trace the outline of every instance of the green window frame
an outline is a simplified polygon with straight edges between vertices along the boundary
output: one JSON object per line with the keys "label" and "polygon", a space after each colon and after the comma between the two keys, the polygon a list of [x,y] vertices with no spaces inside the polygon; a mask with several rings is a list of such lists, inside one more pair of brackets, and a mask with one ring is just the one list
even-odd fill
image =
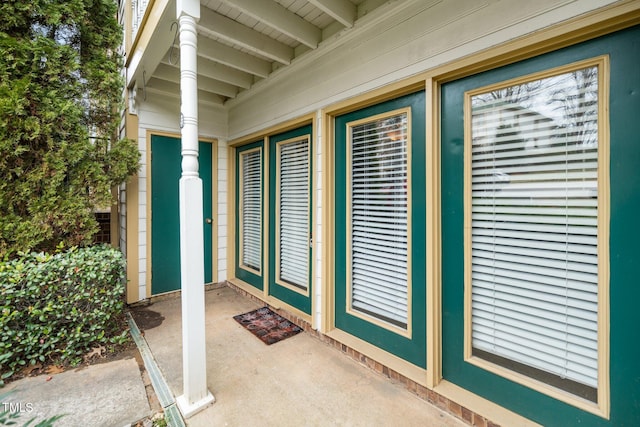
{"label": "green window frame", "polygon": [[[640,152],[637,148],[640,123],[637,119],[640,81],[636,72],[640,46],[637,42],[640,34],[640,26],[635,26],[479,73],[445,81],[439,84],[441,152],[442,284],[442,376],[444,380],[543,425],[571,425],[616,426],[640,422],[640,413],[632,402],[637,402],[640,397],[636,382],[638,375],[637,355],[640,347],[628,327],[629,321],[637,318],[637,302],[640,298],[639,289],[636,285],[637,263],[629,254],[636,253],[638,199],[632,197],[640,187],[640,176],[637,172]],[[599,291],[599,321],[598,396],[595,402],[489,362],[480,367],[466,350],[472,346],[465,340],[465,330],[470,324],[471,314],[465,305],[465,250],[464,237],[464,210],[465,132],[464,105],[465,93],[481,88],[574,64],[596,60],[601,57],[606,58],[608,70],[604,75],[606,85],[602,86],[605,110],[601,124],[605,139],[599,148],[606,148],[605,158],[599,171],[605,181],[598,181],[606,191],[597,193],[602,207],[597,216],[606,224],[600,237],[607,235],[599,249],[599,272],[602,287]]]}
{"label": "green window frame", "polygon": [[520,374],[528,384],[538,381],[595,403],[598,399],[600,360],[606,348],[603,343],[601,297],[607,286],[600,272],[608,257],[602,250],[608,236],[602,201],[607,199],[607,140],[604,132],[607,66],[606,58],[602,57],[465,92],[465,245],[471,248],[465,253],[466,358],[472,363],[509,377]]}
{"label": "green window frame", "polygon": [[276,142],[276,193],[275,197],[276,209],[276,282],[290,289],[307,295],[310,285],[310,279],[309,275],[310,263],[311,192],[310,185],[311,173],[310,140],[309,135]]}
{"label": "green window frame", "polygon": [[347,266],[347,296],[348,312],[357,316],[370,318],[380,325],[388,324],[410,332],[411,307],[409,303],[411,295],[411,214],[410,210],[411,190],[411,109],[405,108],[347,123],[348,140],[347,163],[347,197],[350,219],[347,223],[347,243],[349,247]]}
{"label": "green window frame", "polygon": [[[399,358],[393,362],[407,373],[426,368],[426,264],[426,208],[422,191],[426,188],[425,92],[420,90],[335,116],[335,137],[334,170],[330,189],[333,193],[335,238],[333,242],[333,326],[341,332],[373,345]],[[383,301],[381,306],[370,309],[365,304],[381,295],[394,301]],[[376,270],[393,280],[377,281]],[[396,141],[390,135],[396,132],[401,139]],[[395,285],[400,285],[390,293],[384,293]],[[364,132],[365,138],[360,138],[358,132]]]}
{"label": "green window frame", "polygon": [[235,227],[236,231],[235,240],[236,247],[235,254],[236,258],[235,273],[236,277],[258,289],[263,290],[264,252],[264,165],[265,161],[264,156],[263,141],[259,141],[236,148],[235,165],[236,186],[235,193],[236,202],[235,211]]}

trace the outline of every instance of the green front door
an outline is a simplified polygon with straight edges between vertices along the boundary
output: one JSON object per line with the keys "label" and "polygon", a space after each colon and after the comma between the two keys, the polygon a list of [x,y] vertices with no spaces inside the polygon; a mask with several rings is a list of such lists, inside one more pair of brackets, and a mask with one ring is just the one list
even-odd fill
{"label": "green front door", "polygon": [[442,367],[444,379],[545,426],[640,426],[638,374],[637,302],[640,297],[637,275],[640,142],[640,72],[640,27],[636,27],[443,85],[441,93],[442,237],[442,288],[443,310]]}
{"label": "green front door", "polygon": [[335,119],[335,265],[335,327],[389,352],[419,367],[426,368],[426,328],[425,215],[425,92],[418,92],[340,116]]}
{"label": "green front door", "polygon": [[[181,289],[180,267],[179,198],[179,181],[181,174],[181,139],[167,136],[151,135],[151,286],[152,294],[155,295]],[[214,260],[212,255],[213,241],[212,194],[213,196],[212,180],[213,172],[212,167],[213,143],[201,141],[199,145],[199,171],[203,184],[203,216],[205,283],[213,282],[212,269]]]}
{"label": "green front door", "polygon": [[270,204],[269,251],[270,255],[269,284],[269,294],[306,313],[311,314],[312,279],[311,274],[312,252],[312,167],[312,126],[309,125],[273,136],[269,138],[270,162]]}

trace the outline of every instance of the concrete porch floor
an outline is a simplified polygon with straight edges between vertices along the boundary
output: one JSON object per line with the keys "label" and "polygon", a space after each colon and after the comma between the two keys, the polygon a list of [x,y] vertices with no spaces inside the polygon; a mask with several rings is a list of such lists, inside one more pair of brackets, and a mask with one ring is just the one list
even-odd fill
{"label": "concrete porch floor", "polygon": [[[217,402],[185,421],[188,426],[246,426],[253,425],[276,426],[466,426],[461,421],[412,394],[399,383],[377,373],[349,358],[327,344],[305,332],[268,346],[238,324],[232,317],[259,307],[257,303],[224,286],[206,291],[207,383]],[[182,395],[181,302],[178,297],[155,302],[147,307],[136,309],[147,311],[146,316],[157,321],[139,325],[155,359],[174,396]]]}

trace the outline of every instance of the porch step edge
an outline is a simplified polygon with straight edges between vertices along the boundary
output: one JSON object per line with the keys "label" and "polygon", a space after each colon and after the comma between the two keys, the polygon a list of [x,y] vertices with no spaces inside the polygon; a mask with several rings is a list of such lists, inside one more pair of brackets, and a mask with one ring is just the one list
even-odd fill
{"label": "porch step edge", "polygon": [[131,334],[142,358],[145,368],[148,372],[151,383],[165,414],[165,419],[170,427],[186,427],[183,419],[177,407],[175,399],[162,373],[159,368],[147,343],[131,314],[127,311],[126,315]]}

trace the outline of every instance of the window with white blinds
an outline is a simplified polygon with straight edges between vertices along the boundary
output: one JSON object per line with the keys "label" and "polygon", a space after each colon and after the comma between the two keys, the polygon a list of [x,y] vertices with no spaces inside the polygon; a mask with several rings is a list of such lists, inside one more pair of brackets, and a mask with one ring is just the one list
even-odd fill
{"label": "window with white blinds", "polygon": [[408,285],[409,281],[408,238],[409,217],[408,212],[408,111],[363,121],[349,125],[350,146],[349,151],[349,202],[351,216],[349,225],[351,257],[350,262],[350,293],[351,309],[403,328],[407,328],[408,316]]}
{"label": "window with white blinds", "polygon": [[597,401],[598,369],[598,235],[598,151],[599,101],[598,68],[594,66],[485,92],[468,94],[466,108],[470,108],[471,129],[470,171],[471,247],[471,284],[472,354],[591,400]]}
{"label": "window with white blinds", "polygon": [[278,277],[280,281],[304,290],[308,289],[309,265],[309,219],[310,215],[309,172],[309,138],[278,143],[277,150],[279,172],[277,188],[278,218]]}
{"label": "window with white blinds", "polygon": [[240,197],[241,201],[240,209],[241,231],[241,261],[243,266],[259,271],[261,270],[262,214],[262,170],[261,149],[254,150],[240,153],[241,163],[241,193]]}

